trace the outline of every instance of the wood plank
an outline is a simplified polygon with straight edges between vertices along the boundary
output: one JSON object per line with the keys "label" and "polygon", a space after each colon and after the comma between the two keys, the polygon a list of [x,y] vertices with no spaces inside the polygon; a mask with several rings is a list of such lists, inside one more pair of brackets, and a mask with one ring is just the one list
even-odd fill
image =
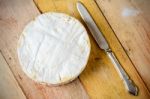
{"label": "wood plank", "polygon": [[26,98],[24,94],[18,84],[11,71],[9,68],[9,67],[1,53],[0,51],[0,99],[26,99]]}
{"label": "wood plank", "polygon": [[142,77],[150,91],[150,71],[149,73],[150,67],[150,24],[150,0],[122,0],[120,3],[120,0],[96,0],[97,2],[97,3],[102,10],[108,21],[115,32],[119,40],[122,44],[124,48],[134,64],[136,68]]}
{"label": "wood plank", "polygon": [[86,99],[89,97],[88,96],[79,80],[77,79],[71,83],[69,84],[58,87],[52,87],[44,85],[41,85],[34,82],[25,75],[22,70],[17,57],[17,53],[16,49],[17,45],[17,42],[22,31],[25,25],[30,21],[36,16],[40,14],[37,8],[32,0],[0,0],[0,49],[2,52],[15,77],[19,83],[19,84],[27,97],[27,98],[32,99],[51,99],[49,98],[56,99],[71,99],[75,97],[78,99]]}
{"label": "wood plank", "polygon": [[[88,32],[90,37],[92,48],[90,58],[86,68],[82,74],[80,75],[80,79],[82,82],[90,97],[90,98],[95,99],[107,99],[111,98],[116,99],[149,99],[150,95],[150,94],[147,89],[142,80],[138,74],[136,70],[130,61],[128,57],[120,44],[117,39],[110,27],[94,1],[95,0],[81,0],[79,1],[83,2],[90,12],[97,24],[104,34],[110,45],[118,58],[125,69],[130,76],[138,86],[140,90],[139,95],[137,96],[133,96],[127,93],[122,82],[122,81],[114,68],[114,67],[108,58],[103,51],[99,49],[95,42],[90,34],[89,30]],[[85,25],[78,12],[75,5],[77,0],[35,0],[36,3],[38,7],[41,11],[42,12],[54,11],[63,12],[75,17],[78,19]]]}

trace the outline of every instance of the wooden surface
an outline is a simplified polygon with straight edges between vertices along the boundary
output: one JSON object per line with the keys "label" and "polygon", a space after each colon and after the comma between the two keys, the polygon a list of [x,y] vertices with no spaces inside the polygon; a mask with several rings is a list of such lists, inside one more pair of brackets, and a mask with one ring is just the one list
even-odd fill
{"label": "wooden surface", "polygon": [[1,53],[0,51],[0,99],[26,99],[26,98],[24,94],[18,84],[11,71],[9,68],[9,67]]}
{"label": "wooden surface", "polygon": [[150,45],[150,4],[150,0],[122,0],[120,3],[120,0],[96,0],[98,4],[112,28],[117,36],[119,40],[122,44],[126,51],[129,56],[134,64],[134,65],[142,77],[146,84],[150,91],[150,88]]}
{"label": "wooden surface", "polygon": [[35,1],[37,5],[38,9],[37,9],[32,0],[1,0],[0,7],[0,48],[9,66],[23,91],[27,98],[32,99],[88,99],[89,97],[92,99],[110,99],[108,98],[117,99],[150,99],[150,94],[128,57],[109,26],[107,22],[94,1],[92,0],[81,0],[86,6],[96,22],[98,26],[102,31],[116,55],[127,72],[134,81],[138,86],[140,91],[138,96],[133,96],[127,93],[121,80],[113,65],[103,51],[99,49],[92,37],[89,31],[88,32],[90,37],[92,48],[90,56],[89,61],[86,68],[82,74],[80,75],[79,79],[77,79],[71,83],[63,86],[55,87],[40,85],[34,82],[27,77],[22,71],[19,64],[16,51],[17,41],[22,30],[24,26],[36,16],[39,14],[38,8],[42,13],[49,11],[63,12],[68,14],[77,18],[85,25],[77,11],[75,4],[77,0],[37,0]]}

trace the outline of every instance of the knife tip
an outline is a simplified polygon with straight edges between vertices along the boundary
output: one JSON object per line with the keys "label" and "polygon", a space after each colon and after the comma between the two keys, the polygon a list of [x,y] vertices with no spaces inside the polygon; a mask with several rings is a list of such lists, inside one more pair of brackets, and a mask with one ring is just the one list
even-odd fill
{"label": "knife tip", "polygon": [[78,4],[80,4],[82,2],[78,0],[77,3]]}
{"label": "knife tip", "polygon": [[80,5],[82,5],[81,1],[78,0],[76,4],[76,6],[78,9]]}

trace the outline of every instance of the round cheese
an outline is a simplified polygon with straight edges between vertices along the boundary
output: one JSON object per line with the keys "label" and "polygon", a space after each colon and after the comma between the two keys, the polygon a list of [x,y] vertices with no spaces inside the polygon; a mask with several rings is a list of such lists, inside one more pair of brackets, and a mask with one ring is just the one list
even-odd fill
{"label": "round cheese", "polygon": [[17,48],[18,56],[21,66],[26,75],[35,81],[42,83],[50,84],[54,84],[57,85],[67,83],[72,80],[79,76],[80,73],[82,72],[86,65],[89,57],[91,47],[89,38],[87,32],[81,23],[76,19],[68,15],[62,13],[58,13],[50,12],[48,13],[42,14],[37,17],[32,21],[24,28],[23,32],[20,37]]}

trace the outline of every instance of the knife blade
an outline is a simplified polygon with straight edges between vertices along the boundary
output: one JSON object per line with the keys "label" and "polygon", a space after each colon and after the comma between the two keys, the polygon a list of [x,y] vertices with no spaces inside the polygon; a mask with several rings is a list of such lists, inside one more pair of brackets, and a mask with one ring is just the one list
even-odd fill
{"label": "knife blade", "polygon": [[100,30],[99,29],[93,19],[84,5],[79,1],[77,3],[77,7],[78,11],[80,14],[82,18],[86,24],[92,35],[100,48],[104,50],[107,54],[114,65],[120,76],[123,80],[125,87],[128,91],[130,93],[133,95],[137,95],[138,94],[138,90],[136,86],[133,82],[129,77],[128,75],[122,67],[120,63],[117,59],[116,57],[110,48],[107,41]]}

